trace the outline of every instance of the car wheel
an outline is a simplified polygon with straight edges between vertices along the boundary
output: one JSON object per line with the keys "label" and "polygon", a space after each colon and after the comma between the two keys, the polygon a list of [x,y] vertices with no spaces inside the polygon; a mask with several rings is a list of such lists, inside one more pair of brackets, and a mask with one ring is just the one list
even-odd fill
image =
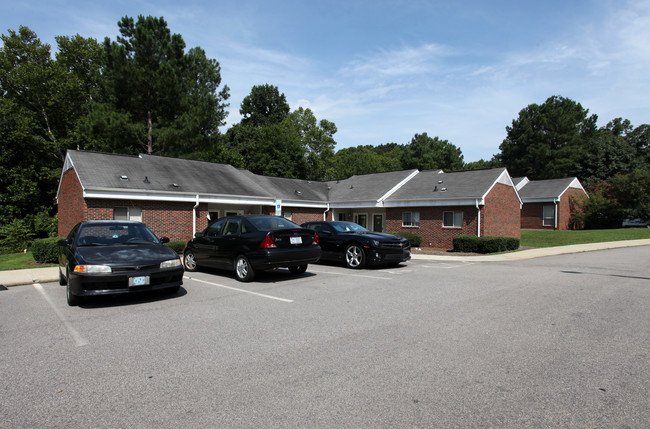
{"label": "car wheel", "polygon": [[73,294],[71,290],[69,283],[66,288],[66,292],[67,302],[69,306],[77,306],[81,304],[82,300],[82,298],[78,296]]}
{"label": "car wheel", "polygon": [[308,266],[307,264],[303,264],[305,265],[293,266],[288,267],[289,270],[292,274],[297,275],[304,274],[302,273],[306,272]]}
{"label": "car wheel", "polygon": [[183,263],[185,270],[190,272],[194,272],[197,270],[197,266],[194,253],[191,251],[186,251],[183,257]]}
{"label": "car wheel", "polygon": [[236,275],[237,280],[244,282],[248,282],[253,280],[255,273],[248,259],[243,255],[238,255],[234,262],[235,277]]}
{"label": "car wheel", "polygon": [[366,262],[365,254],[361,246],[357,244],[351,244],[346,248],[345,255],[345,262],[348,267],[354,269],[359,269],[364,267]]}
{"label": "car wheel", "polygon": [[59,283],[62,287],[63,286],[67,285],[67,278],[63,276],[63,275],[59,267]]}

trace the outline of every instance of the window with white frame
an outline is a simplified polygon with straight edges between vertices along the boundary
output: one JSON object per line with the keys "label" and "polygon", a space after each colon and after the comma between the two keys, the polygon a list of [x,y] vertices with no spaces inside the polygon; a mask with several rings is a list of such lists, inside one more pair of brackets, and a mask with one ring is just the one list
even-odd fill
{"label": "window with white frame", "polygon": [[419,227],[420,225],[420,213],[418,212],[403,212],[402,215],[402,226],[407,227]]}
{"label": "window with white frame", "polygon": [[443,211],[443,227],[454,228],[461,228],[463,224],[463,211]]}
{"label": "window with white frame", "polygon": [[554,226],[555,222],[555,206],[553,205],[544,205],[543,208],[543,226]]}
{"label": "window with white frame", "polygon": [[113,210],[113,220],[126,220],[137,221],[142,222],[142,209],[135,207],[115,207]]}

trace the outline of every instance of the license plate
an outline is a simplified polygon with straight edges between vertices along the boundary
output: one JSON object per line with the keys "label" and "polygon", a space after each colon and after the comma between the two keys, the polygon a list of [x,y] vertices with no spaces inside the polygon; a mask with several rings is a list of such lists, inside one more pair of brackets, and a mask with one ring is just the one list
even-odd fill
{"label": "license plate", "polygon": [[150,277],[148,276],[139,276],[137,277],[130,277],[129,280],[129,285],[130,287],[134,286],[138,286],[149,285],[150,283]]}
{"label": "license plate", "polygon": [[300,236],[293,236],[291,237],[290,238],[290,243],[293,244],[302,244],[302,240]]}

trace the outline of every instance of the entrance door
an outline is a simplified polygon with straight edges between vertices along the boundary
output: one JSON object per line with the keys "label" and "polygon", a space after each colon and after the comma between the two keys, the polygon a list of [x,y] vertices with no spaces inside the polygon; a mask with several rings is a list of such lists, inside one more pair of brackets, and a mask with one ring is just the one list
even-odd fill
{"label": "entrance door", "polygon": [[381,214],[374,214],[373,217],[373,231],[376,232],[383,232],[383,215]]}

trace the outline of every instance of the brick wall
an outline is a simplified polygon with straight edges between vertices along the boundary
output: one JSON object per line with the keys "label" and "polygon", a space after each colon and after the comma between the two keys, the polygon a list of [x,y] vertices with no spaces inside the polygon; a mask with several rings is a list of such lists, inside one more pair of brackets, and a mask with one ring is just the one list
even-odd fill
{"label": "brick wall", "polygon": [[86,218],[87,208],[85,200],[83,198],[83,190],[74,169],[70,169],[63,174],[61,179],[58,200],[58,237],[66,237],[72,228],[79,222]]}
{"label": "brick wall", "polygon": [[[386,232],[405,232],[417,234],[422,237],[422,247],[447,248],[453,248],[453,237],[467,234],[472,235],[476,235],[478,226],[477,217],[477,208],[470,206],[456,206],[452,207],[387,208],[386,212]],[[463,223],[462,227],[456,228],[443,227],[443,211],[463,211]],[[402,226],[402,212],[419,212],[420,216],[420,227],[406,227]]]}
{"label": "brick wall", "polygon": [[520,238],[521,224],[521,210],[520,201],[513,187],[499,183],[497,183],[485,198],[485,204],[481,211],[481,236],[499,236]]}
{"label": "brick wall", "polygon": [[[523,205],[521,217],[521,228],[526,229],[554,229],[556,225],[543,226],[543,205],[553,205],[553,202],[546,202],[544,203],[527,203]],[[585,194],[581,189],[571,188],[566,191],[561,197],[560,201],[557,208],[557,217],[558,215],[557,226],[557,230],[567,230],[571,228],[570,220],[572,215],[571,210],[571,197],[582,198],[586,198]]]}

